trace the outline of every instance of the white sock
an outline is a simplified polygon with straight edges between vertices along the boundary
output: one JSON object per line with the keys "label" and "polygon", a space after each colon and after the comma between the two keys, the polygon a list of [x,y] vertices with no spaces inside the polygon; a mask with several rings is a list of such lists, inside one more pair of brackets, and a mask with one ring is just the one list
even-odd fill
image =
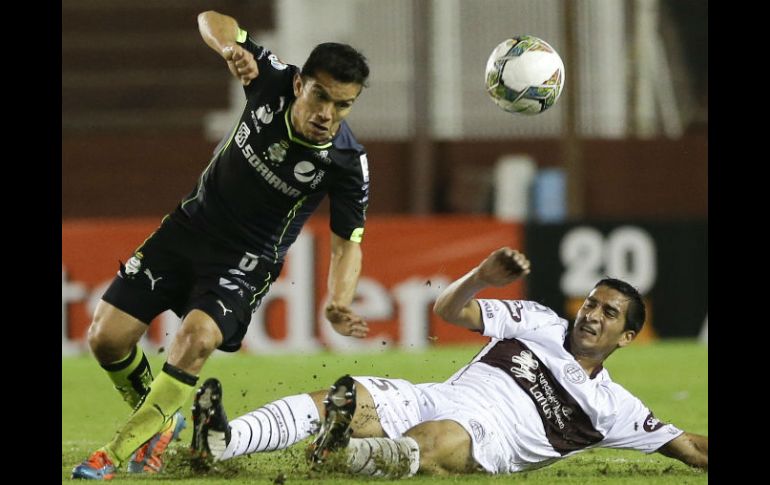
{"label": "white sock", "polygon": [[[270,403],[244,415],[230,421],[231,433],[231,439],[224,451],[218,459],[223,460],[246,454],[265,451],[273,451],[286,448],[306,438],[317,431],[320,420],[317,408],[311,397],[307,393],[283,398]],[[209,445],[213,455],[218,456],[215,452],[211,438],[209,438]]]}
{"label": "white sock", "polygon": [[415,475],[419,468],[419,445],[412,437],[403,437],[398,439],[380,438],[351,439],[347,447],[348,459],[348,465],[350,473],[372,476],[402,477]]}

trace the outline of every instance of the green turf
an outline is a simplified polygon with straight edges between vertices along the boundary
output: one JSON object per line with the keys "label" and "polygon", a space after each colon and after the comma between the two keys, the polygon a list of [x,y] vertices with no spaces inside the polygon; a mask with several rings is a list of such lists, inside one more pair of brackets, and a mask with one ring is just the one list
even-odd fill
{"label": "green turf", "polygon": [[[386,350],[368,355],[320,354],[297,356],[278,356],[218,355],[207,363],[200,380],[215,375],[223,381],[227,414],[234,417],[279,397],[326,388],[343,373],[407,378],[415,382],[441,381],[474,356],[479,347],[438,348],[421,354]],[[708,435],[708,392],[707,347],[690,341],[668,341],[646,345],[633,345],[612,355],[605,365],[613,378],[645,402],[661,420],[671,422],[685,430]],[[498,477],[483,475],[436,477],[414,477],[411,481],[418,483],[461,483],[465,484],[510,481],[545,484],[554,483],[574,484],[645,483],[686,484],[707,483],[709,474],[690,469],[677,461],[655,454],[613,450],[591,450],[537,471]],[[62,481],[69,483],[70,470],[92,451],[107,442],[130,411],[112,388],[108,378],[90,356],[62,359]],[[192,435],[189,428],[182,432],[182,441],[173,445],[169,468],[163,476],[139,478],[119,473],[116,481],[127,484],[169,481],[180,484],[212,483],[245,484],[262,483],[351,484],[367,481],[361,477],[347,477],[340,475],[322,475],[309,471],[304,463],[302,443],[289,450],[259,454],[226,462],[207,474],[194,474],[184,466],[184,450]],[[154,369],[159,369],[163,361],[161,356],[149,357]],[[392,483],[388,480],[368,479],[378,483]]]}

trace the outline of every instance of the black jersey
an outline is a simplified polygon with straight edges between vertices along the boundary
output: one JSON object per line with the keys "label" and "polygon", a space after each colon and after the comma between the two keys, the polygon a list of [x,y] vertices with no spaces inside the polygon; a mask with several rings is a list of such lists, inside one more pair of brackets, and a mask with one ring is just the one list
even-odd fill
{"label": "black jersey", "polygon": [[171,217],[233,247],[276,262],[282,261],[288,249],[298,236],[302,227],[327,193],[330,198],[330,226],[332,231],[343,239],[361,242],[369,193],[369,177],[367,157],[363,146],[356,141],[348,125],[343,120],[333,140],[321,145],[312,144],[295,133],[291,123],[290,110],[294,99],[292,80],[299,67],[281,63],[275,55],[249,38],[243,38],[240,44],[254,55],[259,69],[259,76],[245,87],[246,106],[236,126],[203,173],[195,189],[180,204]]}

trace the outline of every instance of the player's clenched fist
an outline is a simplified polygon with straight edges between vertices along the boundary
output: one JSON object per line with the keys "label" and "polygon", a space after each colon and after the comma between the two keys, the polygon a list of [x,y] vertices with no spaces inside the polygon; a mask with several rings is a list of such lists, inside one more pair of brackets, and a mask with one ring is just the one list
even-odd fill
{"label": "player's clenched fist", "polygon": [[530,262],[524,254],[508,247],[504,247],[497,250],[490,254],[481,264],[478,269],[478,277],[483,281],[492,286],[504,286],[529,273],[530,271]]}
{"label": "player's clenched fist", "polygon": [[222,54],[227,63],[232,74],[246,87],[250,82],[257,77],[259,71],[255,60],[253,54],[239,45],[229,45],[223,49]]}

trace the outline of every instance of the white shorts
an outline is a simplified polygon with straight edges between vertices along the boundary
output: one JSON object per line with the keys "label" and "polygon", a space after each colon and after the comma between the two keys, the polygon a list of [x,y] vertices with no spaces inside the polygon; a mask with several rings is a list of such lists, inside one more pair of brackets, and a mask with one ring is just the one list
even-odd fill
{"label": "white shorts", "polygon": [[392,379],[369,376],[352,376],[355,380],[366,388],[372,396],[383,429],[389,438],[400,438],[407,430],[425,421],[452,420],[461,425],[471,437],[473,457],[485,471],[495,474],[508,471],[508,455],[504,450],[507,446],[505,441],[498,431],[482,396],[476,396],[464,389],[444,383],[415,384],[402,379]]}

